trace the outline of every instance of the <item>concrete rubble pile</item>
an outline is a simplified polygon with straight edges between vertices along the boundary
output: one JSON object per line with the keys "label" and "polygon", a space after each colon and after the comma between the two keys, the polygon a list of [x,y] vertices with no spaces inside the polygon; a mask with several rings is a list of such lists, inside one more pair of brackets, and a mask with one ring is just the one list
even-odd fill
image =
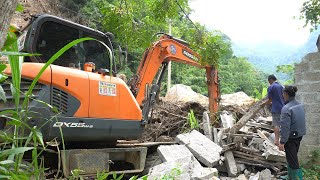
{"label": "concrete rubble pile", "polygon": [[[188,133],[183,133],[176,136],[174,141],[179,145],[165,145],[159,146],[157,151],[163,163],[152,168],[149,172],[149,177],[154,179],[163,175],[172,173],[173,169],[181,169],[180,173],[177,179],[215,179],[219,179],[264,180],[276,179],[280,175],[284,175],[286,164],[285,153],[279,150],[274,144],[274,140],[273,127],[271,126],[272,120],[268,111],[264,104],[267,100],[266,98],[254,103],[243,93],[237,93],[244,98],[237,99],[235,94],[224,96],[222,110],[219,114],[220,118],[220,126],[213,127],[207,111],[203,112],[201,123],[202,127],[199,131],[193,130]],[[180,98],[179,102],[184,97],[174,98],[176,100]],[[240,112],[241,116],[237,116]]]}
{"label": "concrete rubble pile", "polygon": [[218,173],[217,168],[212,168],[219,163],[220,159],[220,155],[222,151],[221,147],[196,130],[194,130],[189,133],[186,133],[178,135],[175,140],[179,145],[163,145],[158,147],[157,151],[163,163],[158,165],[151,168],[149,172],[148,179],[156,179],[165,175],[176,175],[174,179],[189,180],[198,180],[217,179]]}

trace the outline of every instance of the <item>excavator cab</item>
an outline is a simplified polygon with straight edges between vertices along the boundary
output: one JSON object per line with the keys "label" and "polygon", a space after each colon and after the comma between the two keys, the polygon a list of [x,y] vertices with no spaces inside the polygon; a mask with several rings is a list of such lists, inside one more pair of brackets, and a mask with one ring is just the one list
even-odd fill
{"label": "excavator cab", "polygon": [[[76,39],[86,37],[91,37],[103,42],[113,51],[113,47],[111,42],[112,34],[110,33],[104,33],[54,16],[48,15],[39,15],[34,17],[33,22],[26,30],[27,33],[23,33],[19,40],[20,40],[19,45],[21,51],[32,53],[40,53],[40,56],[34,56],[26,58],[25,62],[36,62],[45,63],[60,49],[70,42]],[[82,70],[84,70],[84,65],[89,62],[95,64],[97,70],[100,69],[106,69],[110,70],[110,61],[115,61],[109,55],[108,50],[102,44],[97,41],[85,41],[76,45],[67,51],[54,62],[53,64],[65,67],[70,67]],[[112,67],[112,71],[116,73],[116,66]],[[115,62],[111,63],[115,65]]]}

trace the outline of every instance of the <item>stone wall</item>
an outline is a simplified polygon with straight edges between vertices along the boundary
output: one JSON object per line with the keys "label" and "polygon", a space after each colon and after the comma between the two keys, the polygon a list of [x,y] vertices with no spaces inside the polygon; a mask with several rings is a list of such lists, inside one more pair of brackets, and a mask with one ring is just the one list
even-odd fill
{"label": "stone wall", "polygon": [[312,151],[317,149],[320,150],[320,53],[310,53],[303,58],[301,63],[296,65],[295,70],[295,84],[298,89],[297,96],[297,100],[305,105],[306,115],[306,123],[307,133],[303,139],[300,147],[300,151],[299,155],[300,159],[305,159]]}

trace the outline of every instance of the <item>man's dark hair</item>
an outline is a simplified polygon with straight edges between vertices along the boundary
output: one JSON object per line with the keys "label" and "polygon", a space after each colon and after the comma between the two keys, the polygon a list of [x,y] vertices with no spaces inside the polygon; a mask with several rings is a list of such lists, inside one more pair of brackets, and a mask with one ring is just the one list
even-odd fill
{"label": "man's dark hair", "polygon": [[273,75],[269,75],[268,78],[268,80],[272,80],[276,81],[278,79],[274,76],[276,75],[271,74]]}

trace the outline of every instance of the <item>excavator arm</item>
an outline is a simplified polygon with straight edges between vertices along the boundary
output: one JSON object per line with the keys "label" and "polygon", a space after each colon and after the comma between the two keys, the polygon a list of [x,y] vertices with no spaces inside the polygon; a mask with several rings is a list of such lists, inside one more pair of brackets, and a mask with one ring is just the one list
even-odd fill
{"label": "excavator arm", "polygon": [[[176,39],[169,35],[165,34],[160,37],[159,41],[155,42],[152,46],[145,51],[143,58],[138,68],[137,73],[133,78],[129,85],[132,92],[136,98],[137,102],[141,107],[143,104],[142,116],[143,114],[143,123],[147,123],[147,117],[150,109],[155,102],[155,98],[159,90],[164,73],[168,62],[171,61],[187,64],[201,68],[206,68],[207,76],[208,91],[215,91],[213,92],[209,92],[209,105],[216,104],[214,108],[208,108],[216,113],[218,107],[217,104],[217,98],[219,94],[218,89],[217,75],[217,71],[213,67],[207,66],[203,66],[198,63],[200,56],[192,50],[186,46],[182,40]],[[155,77],[158,72],[159,72],[158,78],[156,83],[152,84]],[[151,88],[147,87],[151,86]]]}

